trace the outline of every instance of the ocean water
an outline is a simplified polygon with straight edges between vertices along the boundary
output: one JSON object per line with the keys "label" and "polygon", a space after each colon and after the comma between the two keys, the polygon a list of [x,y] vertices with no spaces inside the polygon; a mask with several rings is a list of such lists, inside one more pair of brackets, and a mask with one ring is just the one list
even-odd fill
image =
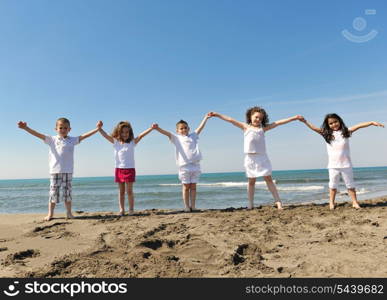
{"label": "ocean water", "polygon": [[[209,173],[201,175],[197,188],[197,208],[212,208],[247,207],[247,180],[243,171],[234,173]],[[310,170],[273,171],[273,176],[281,198],[284,204],[317,203],[324,203],[328,201],[328,171],[324,169]],[[0,180],[0,213],[45,213],[47,209],[49,184],[49,179],[27,179],[25,180]],[[137,176],[134,186],[135,200],[135,210],[152,209],[182,209],[181,186],[176,175],[148,175],[146,176]],[[113,177],[73,178],[73,209],[89,212],[102,211],[118,211],[118,202],[117,197],[118,189]],[[387,167],[373,167],[371,168],[354,168],[354,174],[359,200],[387,195]],[[258,179],[256,184],[255,205],[265,205],[273,203],[273,199],[264,182]],[[339,188],[340,192],[337,197],[337,202],[349,200],[349,196],[345,194],[346,190],[343,184]],[[59,203],[57,211],[63,211],[63,203]]]}

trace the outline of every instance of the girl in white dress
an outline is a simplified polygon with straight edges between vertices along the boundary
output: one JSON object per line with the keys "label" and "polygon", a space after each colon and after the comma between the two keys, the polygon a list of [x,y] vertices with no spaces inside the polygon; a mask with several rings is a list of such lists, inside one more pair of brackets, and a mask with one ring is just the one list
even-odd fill
{"label": "girl in white dress", "polygon": [[300,120],[303,122],[311,129],[321,135],[322,135],[326,142],[328,157],[329,183],[330,196],[329,207],[331,210],[335,208],[335,199],[340,178],[341,175],[351,198],[354,208],[358,209],[360,206],[357,200],[356,191],[353,176],[352,164],[350,156],[349,138],[356,130],[370,126],[377,126],[384,127],[384,125],[375,121],[361,123],[351,127],[347,128],[341,117],[333,113],[325,116],[322,126],[319,128],[304,119]]}
{"label": "girl in white dress", "polygon": [[273,195],[277,209],[282,209],[282,204],[275,184],[272,178],[272,166],[266,152],[265,139],[265,132],[279,126],[295,120],[303,120],[302,116],[298,115],[285,119],[279,120],[269,124],[269,119],[265,109],[258,107],[252,107],[247,110],[246,115],[246,123],[237,121],[229,117],[216,112],[211,112],[210,115],[217,117],[234,125],[244,131],[244,155],[245,153],[244,164],[246,175],[248,178],[248,209],[252,209],[254,206],[254,195],[256,178],[263,176],[269,190]]}

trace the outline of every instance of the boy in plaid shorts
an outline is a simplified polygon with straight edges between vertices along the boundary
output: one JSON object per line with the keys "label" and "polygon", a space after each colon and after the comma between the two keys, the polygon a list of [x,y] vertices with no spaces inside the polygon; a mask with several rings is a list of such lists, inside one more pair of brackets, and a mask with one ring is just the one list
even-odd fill
{"label": "boy in plaid shorts", "polygon": [[20,121],[18,124],[19,128],[23,129],[29,133],[43,140],[49,147],[49,155],[50,183],[50,188],[48,214],[44,219],[46,221],[50,221],[53,217],[56,203],[59,203],[60,193],[60,187],[62,187],[62,200],[64,201],[66,208],[66,214],[67,218],[73,218],[71,207],[72,203],[71,188],[74,155],[74,146],[80,143],[84,139],[89,137],[97,132],[101,126],[101,122],[97,122],[97,128],[77,137],[73,137],[67,136],[71,129],[69,120],[65,118],[59,118],[56,122],[55,132],[56,130],[58,136],[46,136],[28,127],[26,122]]}

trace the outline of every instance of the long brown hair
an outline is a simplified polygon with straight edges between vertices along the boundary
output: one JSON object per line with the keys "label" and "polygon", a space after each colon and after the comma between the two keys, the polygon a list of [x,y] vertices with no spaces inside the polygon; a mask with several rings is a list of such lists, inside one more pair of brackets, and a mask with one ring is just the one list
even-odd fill
{"label": "long brown hair", "polygon": [[326,141],[329,145],[334,138],[333,134],[333,130],[329,127],[328,120],[329,118],[336,119],[337,119],[340,125],[339,131],[340,129],[342,132],[342,136],[345,138],[349,138],[351,135],[351,133],[340,116],[334,113],[330,113],[325,116],[323,123],[321,127],[322,133],[322,135]]}
{"label": "long brown hair", "polygon": [[[120,121],[115,127],[113,130],[112,135],[113,139],[114,137],[115,139],[125,143],[130,143],[134,138],[133,130],[131,124],[127,121]],[[126,141],[122,140],[121,135],[122,130],[125,128],[125,127],[129,129],[129,136],[127,140]]]}

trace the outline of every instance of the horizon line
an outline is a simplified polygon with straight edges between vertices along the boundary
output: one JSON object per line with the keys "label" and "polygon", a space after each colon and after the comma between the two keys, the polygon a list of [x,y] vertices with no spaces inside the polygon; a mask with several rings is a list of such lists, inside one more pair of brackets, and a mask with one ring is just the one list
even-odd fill
{"label": "horizon line", "polygon": [[[273,172],[295,171],[312,171],[323,170],[327,170],[327,168],[315,168],[311,169],[295,169],[277,170],[273,170]],[[45,180],[50,178],[48,177],[39,177],[35,178],[16,178],[0,179],[0,181],[15,180]],[[166,174],[146,174],[136,175],[136,177],[153,176],[167,176],[176,175],[177,177],[177,173],[168,173]],[[201,173],[202,175],[207,174],[215,174],[236,173],[245,173],[245,171],[230,171],[228,172],[211,172]],[[77,176],[72,178],[99,178],[108,177],[114,178],[114,176],[110,175],[104,175],[100,176]],[[353,167],[353,169],[357,169],[376,168],[387,168],[387,164],[386,166],[380,166],[358,167]]]}

